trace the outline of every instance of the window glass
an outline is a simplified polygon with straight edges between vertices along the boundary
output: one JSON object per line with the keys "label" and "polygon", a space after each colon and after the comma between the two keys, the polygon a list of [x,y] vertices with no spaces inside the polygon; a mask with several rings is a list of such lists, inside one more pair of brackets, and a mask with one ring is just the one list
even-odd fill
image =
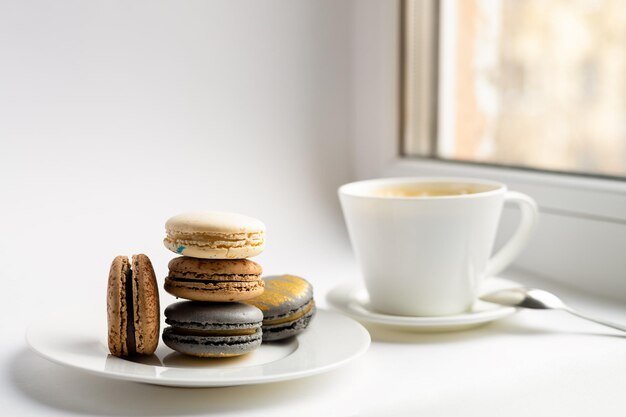
{"label": "window glass", "polygon": [[[441,13],[455,13],[454,18],[443,15],[442,26],[448,24],[456,27],[441,28],[443,35],[453,37],[451,42],[439,43],[452,50],[443,53],[453,59],[441,61],[439,72],[442,83],[451,83],[449,100],[439,109],[443,113],[439,123],[447,123],[446,135],[440,133],[430,155],[448,159],[510,165],[549,170],[626,177],[626,3],[622,0],[456,0],[453,7],[442,8]],[[442,71],[441,65],[452,65],[447,71]]]}

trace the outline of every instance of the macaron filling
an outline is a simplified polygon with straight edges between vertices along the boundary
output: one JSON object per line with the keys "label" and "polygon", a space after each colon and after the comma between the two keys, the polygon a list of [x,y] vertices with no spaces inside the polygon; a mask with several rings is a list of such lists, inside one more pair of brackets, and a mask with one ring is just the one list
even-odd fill
{"label": "macaron filling", "polygon": [[199,332],[222,332],[228,330],[233,330],[241,332],[244,332],[250,329],[255,331],[261,327],[261,322],[237,323],[228,324],[210,323],[203,323],[198,321],[178,320],[170,318],[166,318],[165,322],[174,329],[192,330]]}
{"label": "macaron filling", "polygon": [[196,277],[191,278],[176,276],[168,276],[167,278],[174,281],[185,282],[210,283],[216,283],[228,281],[229,282],[244,282],[259,281],[259,275],[253,274],[248,275],[232,274],[206,275],[198,274],[188,274]]}
{"label": "macaron filling", "polygon": [[131,268],[129,267],[125,274],[125,281],[124,285],[125,289],[126,317],[125,316],[126,326],[126,339],[127,353],[131,355],[136,353],[135,324],[134,314],[135,308],[135,304],[133,294],[133,281]]}
{"label": "macaron filling", "polygon": [[260,323],[250,323],[251,327],[231,328],[215,328],[204,329],[184,327],[180,327],[173,325],[166,330],[172,334],[180,336],[249,336],[257,333],[261,333],[261,327]]}
{"label": "macaron filling", "polygon": [[205,281],[201,280],[195,281],[185,281],[173,279],[166,279],[165,284],[165,289],[169,291],[168,288],[173,289],[177,288],[186,289],[193,289],[203,291],[247,291],[260,289],[264,288],[261,281]]}
{"label": "macaron filling", "polygon": [[270,319],[264,319],[263,324],[265,326],[277,325],[291,322],[297,320],[311,312],[315,306],[314,300],[312,299],[301,308],[296,310],[292,313],[286,316]]}
{"label": "macaron filling", "polygon": [[216,329],[205,330],[182,328],[172,327],[171,332],[178,335],[197,336],[236,336],[253,335],[259,331],[259,327],[255,328],[239,329],[228,329],[214,330]]}
{"label": "macaron filling", "polygon": [[177,232],[168,230],[166,240],[178,245],[189,246],[205,246],[213,248],[238,248],[246,246],[256,247],[264,244],[264,232],[238,233],[227,234],[215,233],[193,233]]}

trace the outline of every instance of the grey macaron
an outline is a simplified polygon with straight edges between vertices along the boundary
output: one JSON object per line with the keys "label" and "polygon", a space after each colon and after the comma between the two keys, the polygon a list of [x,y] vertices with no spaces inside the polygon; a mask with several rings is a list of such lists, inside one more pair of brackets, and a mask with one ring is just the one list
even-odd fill
{"label": "grey macaron", "polygon": [[263,342],[284,339],[298,334],[305,330],[314,316],[316,311],[315,303],[313,297],[313,289],[311,284],[303,278],[294,275],[264,276],[265,292],[261,295],[245,302],[259,308],[263,313]]}
{"label": "grey macaron", "polygon": [[264,314],[257,308],[243,303],[211,303],[188,301],[174,303],[165,309],[166,323],[171,326],[165,329],[162,337],[165,344],[174,350],[189,355],[203,357],[224,357],[237,356],[253,351],[261,344],[262,336],[261,326]]}

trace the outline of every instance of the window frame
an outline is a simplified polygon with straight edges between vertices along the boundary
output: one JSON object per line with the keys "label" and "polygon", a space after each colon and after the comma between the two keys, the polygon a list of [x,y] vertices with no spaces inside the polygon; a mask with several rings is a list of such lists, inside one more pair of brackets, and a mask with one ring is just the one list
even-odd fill
{"label": "window frame", "polygon": [[[504,182],[511,189],[527,193],[537,200],[542,216],[538,230],[530,245],[514,266],[538,275],[606,296],[626,301],[626,281],[623,277],[626,266],[626,258],[619,249],[626,248],[626,181],[533,171],[427,158],[402,157],[400,140],[403,130],[400,125],[403,106],[401,92],[403,71],[401,64],[403,12],[411,0],[385,2],[373,1],[354,2],[352,73],[352,165],[355,176],[360,179],[379,177],[408,176],[460,176],[492,179]],[[511,227],[503,227],[503,234],[509,233],[515,223],[504,219],[516,217],[512,209],[506,209],[503,217],[503,224],[510,223]],[[439,107],[447,105],[445,94],[447,85],[440,85]],[[442,0],[441,11],[443,18],[452,1]],[[448,57],[439,55],[440,69],[444,71]],[[445,30],[439,41],[440,46],[447,41]],[[443,121],[439,119],[440,128],[444,129]]]}

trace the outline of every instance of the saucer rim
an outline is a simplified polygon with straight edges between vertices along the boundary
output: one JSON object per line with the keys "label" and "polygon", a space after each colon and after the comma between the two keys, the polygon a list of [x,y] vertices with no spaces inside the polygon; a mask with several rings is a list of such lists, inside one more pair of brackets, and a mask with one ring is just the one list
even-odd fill
{"label": "saucer rim", "polygon": [[[471,326],[486,323],[504,318],[519,312],[519,308],[504,306],[479,300],[472,306],[472,311],[465,313],[443,316],[404,316],[387,314],[372,310],[368,305],[364,304],[361,295],[366,291],[361,281],[346,281],[332,288],[326,295],[326,300],[331,307],[353,318],[370,323],[394,326],[420,328],[456,328],[460,326]],[[495,282],[498,288],[513,287],[521,287],[520,283],[511,280],[498,277],[493,277],[488,279],[493,283]],[[473,311],[477,306],[492,307],[486,310]]]}

